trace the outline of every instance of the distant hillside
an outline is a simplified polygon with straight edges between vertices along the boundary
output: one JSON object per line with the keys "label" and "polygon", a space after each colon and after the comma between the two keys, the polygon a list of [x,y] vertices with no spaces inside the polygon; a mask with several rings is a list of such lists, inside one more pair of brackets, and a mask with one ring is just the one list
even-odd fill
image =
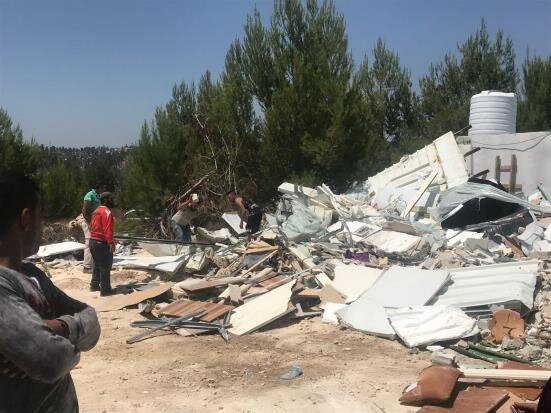
{"label": "distant hillside", "polygon": [[111,148],[103,146],[99,147],[92,147],[74,148],[40,145],[40,154],[39,169],[46,169],[51,166],[59,164],[71,164],[86,169],[94,166],[97,162],[106,163],[117,169],[121,169],[132,147],[128,146],[117,148]]}

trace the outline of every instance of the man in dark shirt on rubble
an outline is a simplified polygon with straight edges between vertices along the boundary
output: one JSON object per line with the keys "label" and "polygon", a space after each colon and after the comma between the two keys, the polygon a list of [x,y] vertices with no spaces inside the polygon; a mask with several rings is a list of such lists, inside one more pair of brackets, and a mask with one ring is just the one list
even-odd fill
{"label": "man in dark shirt on rubble", "polygon": [[4,174],[0,179],[0,412],[78,412],[78,403],[70,371],[79,361],[81,351],[87,351],[94,347],[100,337],[100,327],[94,309],[69,297],[56,287],[40,269],[22,259],[37,253],[41,236],[42,222],[40,211],[40,196],[38,188],[32,180],[20,174]]}

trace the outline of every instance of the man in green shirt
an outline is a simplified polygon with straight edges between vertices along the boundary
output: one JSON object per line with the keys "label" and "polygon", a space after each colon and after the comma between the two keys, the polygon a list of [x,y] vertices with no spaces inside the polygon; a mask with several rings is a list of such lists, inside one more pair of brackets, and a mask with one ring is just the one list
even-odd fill
{"label": "man in green shirt", "polygon": [[97,188],[100,193],[106,188],[102,185],[96,185],[96,188],[92,189],[87,193],[85,195],[83,200],[82,213],[84,219],[82,222],[82,227],[85,239],[83,271],[88,273],[92,273],[93,267],[93,259],[89,248],[90,238],[90,232],[89,225],[91,216],[93,212],[100,204],[100,197],[96,189]]}

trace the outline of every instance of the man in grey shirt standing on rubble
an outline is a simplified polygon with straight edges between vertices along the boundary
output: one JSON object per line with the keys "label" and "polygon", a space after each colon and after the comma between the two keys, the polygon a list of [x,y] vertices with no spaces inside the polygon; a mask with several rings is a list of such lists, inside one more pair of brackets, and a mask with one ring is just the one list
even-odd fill
{"label": "man in grey shirt standing on rubble", "polygon": [[69,297],[56,287],[40,269],[22,259],[36,253],[41,238],[42,222],[40,211],[40,196],[38,188],[32,180],[19,174],[6,174],[0,177],[0,413],[23,412],[78,412],[78,402],[70,372],[79,362],[80,352],[92,349],[100,337],[100,327],[94,309]]}

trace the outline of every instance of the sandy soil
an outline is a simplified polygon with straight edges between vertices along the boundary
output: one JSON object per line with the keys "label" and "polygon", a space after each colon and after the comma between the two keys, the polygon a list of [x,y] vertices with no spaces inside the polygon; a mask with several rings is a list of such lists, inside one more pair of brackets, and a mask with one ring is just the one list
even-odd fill
{"label": "sandy soil", "polygon": [[[139,331],[129,326],[130,321],[142,319],[135,308],[118,311],[99,313],[103,334],[96,348],[82,355],[81,363],[72,373],[76,386],[82,412],[202,412],[206,411],[251,412],[336,412],[416,412],[416,408],[400,406],[398,400],[402,388],[415,380],[419,371],[430,363],[428,353],[411,354],[400,343],[368,336],[361,333],[322,323],[320,319],[282,320],[258,332],[240,337],[232,336],[228,345],[217,335],[186,337],[166,333],[129,346],[125,340]],[[82,274],[78,266],[50,270],[54,282],[72,296],[92,303],[98,294],[87,291],[89,274]],[[113,284],[152,278],[142,271],[115,271],[113,275]],[[291,381],[283,381],[279,376],[296,364],[304,370],[303,376]]]}

